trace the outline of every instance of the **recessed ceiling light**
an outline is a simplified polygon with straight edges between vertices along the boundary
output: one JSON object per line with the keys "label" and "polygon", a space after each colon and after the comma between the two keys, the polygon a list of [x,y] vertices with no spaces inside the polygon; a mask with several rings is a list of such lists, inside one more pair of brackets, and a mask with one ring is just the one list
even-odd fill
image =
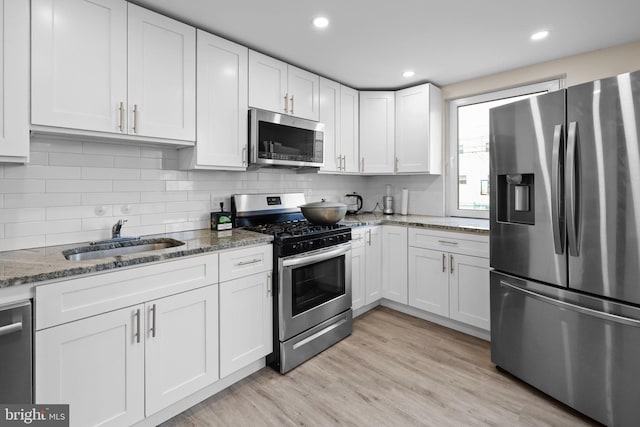
{"label": "recessed ceiling light", "polygon": [[326,28],[329,24],[329,20],[325,17],[320,16],[315,18],[314,17],[313,22],[314,26],[318,28]]}
{"label": "recessed ceiling light", "polygon": [[412,77],[416,74],[414,73],[416,72],[409,70],[402,73],[402,75],[403,77],[408,78]]}
{"label": "recessed ceiling light", "polygon": [[535,33],[530,36],[530,39],[536,41],[541,40],[545,38],[549,35],[549,31],[543,30],[544,31],[539,31]]}

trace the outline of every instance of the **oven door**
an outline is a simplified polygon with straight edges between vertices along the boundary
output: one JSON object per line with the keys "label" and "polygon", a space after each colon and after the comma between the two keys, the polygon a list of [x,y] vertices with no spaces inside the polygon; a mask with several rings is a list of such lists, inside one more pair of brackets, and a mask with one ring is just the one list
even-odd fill
{"label": "oven door", "polygon": [[279,340],[284,341],[350,308],[352,299],[351,288],[351,244],[348,243],[316,251],[279,259],[278,264],[279,287],[278,300]]}

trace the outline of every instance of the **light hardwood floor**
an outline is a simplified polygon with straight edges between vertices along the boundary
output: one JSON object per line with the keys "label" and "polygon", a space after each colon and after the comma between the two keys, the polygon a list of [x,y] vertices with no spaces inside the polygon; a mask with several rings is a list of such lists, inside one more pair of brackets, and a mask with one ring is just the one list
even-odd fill
{"label": "light hardwood floor", "polygon": [[283,376],[267,367],[166,422],[164,427],[193,426],[285,426],[291,425],[318,426],[348,425],[353,426],[401,426],[410,425],[443,426],[582,426],[597,424],[512,377],[497,370],[491,362],[488,342],[385,308],[379,307],[355,319],[353,335]]}

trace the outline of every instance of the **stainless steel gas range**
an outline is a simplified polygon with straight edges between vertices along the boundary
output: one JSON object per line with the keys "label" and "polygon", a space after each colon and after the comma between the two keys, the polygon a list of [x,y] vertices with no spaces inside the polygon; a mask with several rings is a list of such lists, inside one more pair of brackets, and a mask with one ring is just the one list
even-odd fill
{"label": "stainless steel gas range", "polygon": [[235,225],[250,230],[274,235],[274,245],[274,351],[266,360],[270,365],[281,373],[285,373],[349,335],[352,331],[351,288],[351,228],[341,225],[313,225],[305,220],[298,206],[305,204],[304,193],[286,193],[282,194],[265,194],[233,195],[231,204]]}

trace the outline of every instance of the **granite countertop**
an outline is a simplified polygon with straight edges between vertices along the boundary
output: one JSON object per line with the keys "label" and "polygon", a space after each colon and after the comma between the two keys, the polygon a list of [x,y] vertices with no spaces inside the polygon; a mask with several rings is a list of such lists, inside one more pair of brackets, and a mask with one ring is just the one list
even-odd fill
{"label": "granite countertop", "polygon": [[142,239],[154,238],[175,239],[184,242],[184,245],[159,250],[143,252],[113,257],[79,261],[69,261],[64,257],[63,252],[80,246],[87,246],[87,242],[74,244],[10,251],[0,253],[0,288],[6,288],[26,284],[90,273],[187,256],[237,247],[268,243],[274,241],[272,236],[239,229],[218,232],[205,229],[192,231],[172,233],[142,237]]}
{"label": "granite countertop", "polygon": [[381,213],[362,213],[355,215],[348,215],[342,222],[342,224],[354,227],[371,225],[390,224],[401,225],[415,227],[422,227],[438,229],[445,231],[469,232],[473,233],[488,234],[490,226],[489,220],[483,219],[452,217],[429,216],[417,215],[384,215]]}

